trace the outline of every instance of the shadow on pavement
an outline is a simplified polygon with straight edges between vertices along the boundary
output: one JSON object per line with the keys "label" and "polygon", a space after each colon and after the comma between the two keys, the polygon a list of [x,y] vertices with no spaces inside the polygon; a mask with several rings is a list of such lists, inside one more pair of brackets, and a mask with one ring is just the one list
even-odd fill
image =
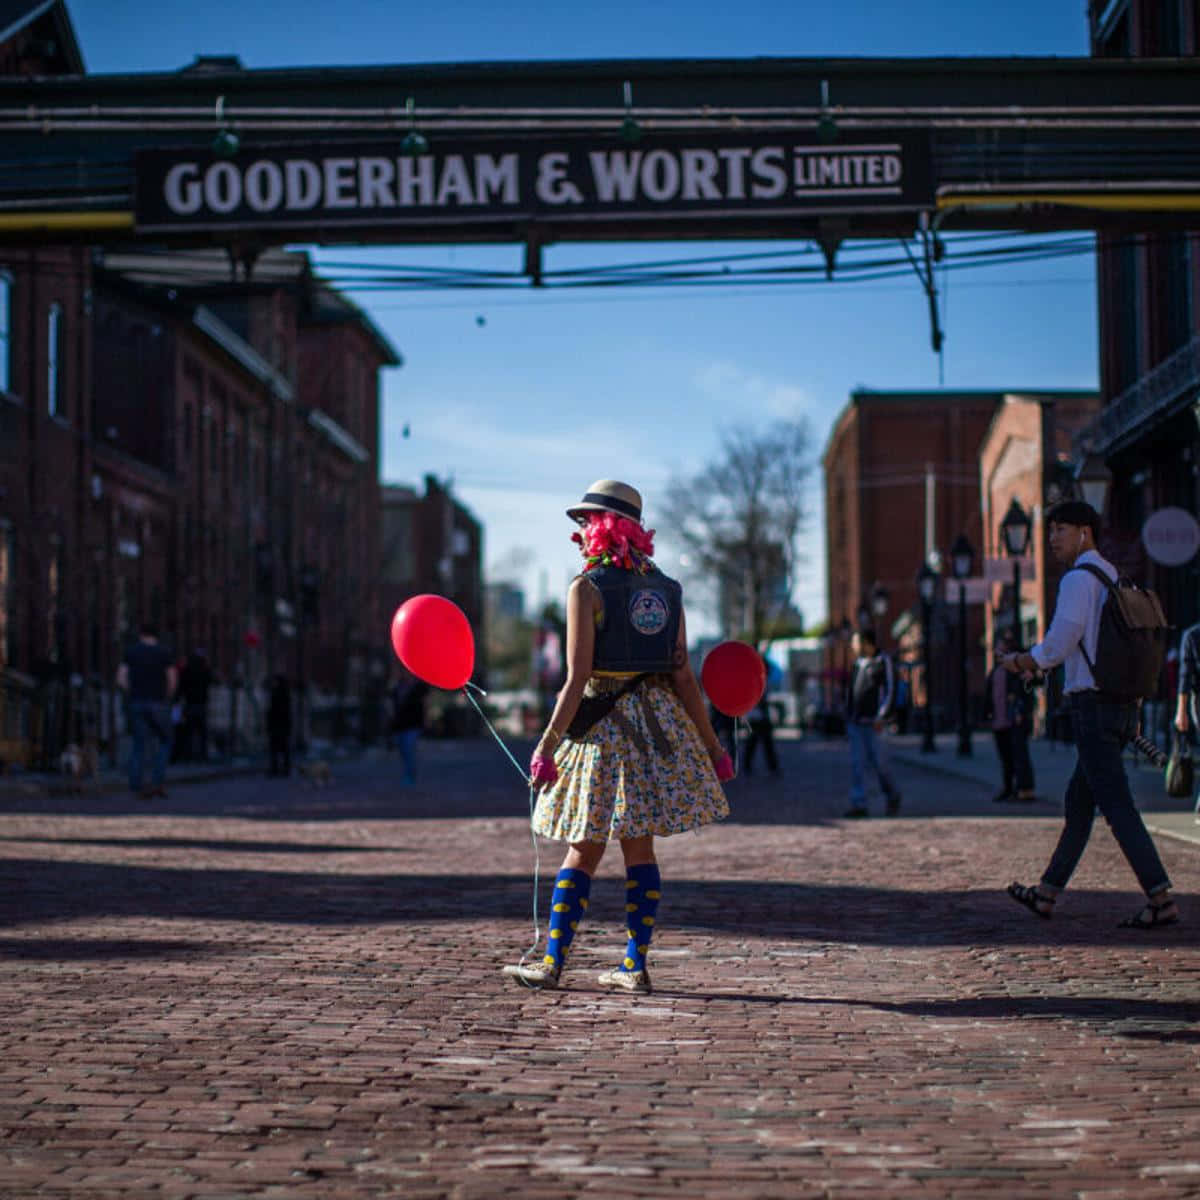
{"label": "shadow on pavement", "polygon": [[125,848],[195,849],[219,852],[251,854],[263,853],[312,854],[339,853],[416,853],[415,849],[388,845],[312,843],[298,841],[272,842],[245,840],[220,840],[174,837],[66,837],[48,834],[44,839],[31,835],[0,835],[0,842],[37,843],[42,841],[55,845],[101,846]]}
{"label": "shadow on pavement", "polygon": [[[865,1008],[923,1018],[990,1020],[1008,1019],[1065,1020],[1110,1026],[1109,1031],[1123,1036],[1167,1041],[1200,1042],[1200,1030],[1186,1028],[1200,1019],[1200,1010],[1195,1004],[1147,999],[1134,996],[1094,996],[1001,994],[960,998],[894,1002],[824,995],[793,996],[761,993],[684,991],[657,986],[654,994],[659,997],[773,1005],[839,1006]],[[1146,1028],[1148,1024],[1177,1027],[1173,1028]],[[573,986],[572,992],[584,990]]]}
{"label": "shadow on pavement", "polygon": [[[494,874],[372,874],[191,867],[183,868],[22,858],[0,860],[0,927],[84,918],[139,917],[314,925],[454,922],[462,919],[523,921],[530,910],[530,877]],[[1059,945],[1200,944],[1200,926],[1185,923],[1152,932],[1114,929],[1115,922],[1134,908],[1137,900],[1109,892],[1071,891],[1071,912],[1042,923],[1016,907],[1000,890],[928,892],[777,881],[702,881],[667,879],[663,922],[678,928],[745,934],[768,941],[920,946]],[[600,922],[623,917],[621,879],[602,877],[593,894],[593,917]],[[542,877],[540,912],[545,913],[551,881]],[[1188,913],[1188,896],[1180,895],[1181,908]]]}
{"label": "shadow on pavement", "polygon": [[34,938],[0,937],[0,958],[49,961],[74,961],[166,958],[187,955],[206,955],[222,949],[218,944],[184,939],[139,939],[42,937]]}

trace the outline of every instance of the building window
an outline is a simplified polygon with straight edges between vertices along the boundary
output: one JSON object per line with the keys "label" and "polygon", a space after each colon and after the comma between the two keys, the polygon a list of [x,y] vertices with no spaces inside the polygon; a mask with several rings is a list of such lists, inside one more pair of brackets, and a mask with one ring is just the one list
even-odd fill
{"label": "building window", "polygon": [[12,300],[13,286],[12,276],[6,271],[0,269],[0,392],[7,392],[11,390]]}
{"label": "building window", "polygon": [[55,302],[50,305],[48,312],[47,337],[47,407],[49,416],[56,417],[63,415],[61,409],[61,394],[60,361],[62,310],[61,305]]}
{"label": "building window", "polygon": [[12,665],[15,618],[14,607],[15,603],[15,535],[12,526],[8,522],[0,521],[0,667]]}
{"label": "building window", "polygon": [[1192,268],[1190,239],[1184,234],[1170,234],[1165,239],[1166,267],[1166,280],[1165,284],[1167,348],[1168,352],[1175,350],[1189,341],[1192,331],[1192,301],[1191,286]]}
{"label": "building window", "polygon": [[60,620],[63,565],[63,545],[61,539],[55,535],[51,539],[50,553],[47,574],[47,638],[46,651],[50,661],[58,661],[59,640],[58,631]]}

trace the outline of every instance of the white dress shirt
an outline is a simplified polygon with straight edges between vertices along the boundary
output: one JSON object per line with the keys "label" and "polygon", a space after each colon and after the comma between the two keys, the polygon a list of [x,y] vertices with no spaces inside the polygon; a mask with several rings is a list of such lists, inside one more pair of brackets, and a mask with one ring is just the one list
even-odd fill
{"label": "white dress shirt", "polygon": [[[1095,661],[1102,605],[1108,598],[1108,589],[1089,572],[1084,570],[1071,570],[1064,574],[1060,582],[1054,615],[1045,638],[1031,649],[1030,654],[1043,672],[1064,663],[1064,694],[1096,689],[1096,683],[1080,648],[1081,643],[1091,661]],[[1088,550],[1079,556],[1073,565],[1079,567],[1088,562],[1097,566],[1115,582],[1118,577],[1117,569],[1094,550]]]}

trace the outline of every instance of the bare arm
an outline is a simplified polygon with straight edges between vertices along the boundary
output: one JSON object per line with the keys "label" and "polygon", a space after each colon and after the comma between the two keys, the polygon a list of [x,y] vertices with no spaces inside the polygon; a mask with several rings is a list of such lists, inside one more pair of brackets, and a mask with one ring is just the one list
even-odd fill
{"label": "bare arm", "polygon": [[707,747],[710,757],[716,760],[726,753],[711,724],[701,690],[692,670],[687,653],[686,622],[682,613],[675,655],[676,665],[672,671],[672,686]]}
{"label": "bare arm", "polygon": [[568,726],[575,716],[588,679],[592,672],[595,636],[595,615],[599,597],[593,586],[581,576],[571,583],[567,600],[567,679],[558,696],[549,727],[538,743],[537,752],[548,757],[552,755]]}
{"label": "bare arm", "polygon": [[167,694],[168,698],[174,697],[177,689],[179,671],[174,665],[167,667]]}
{"label": "bare arm", "polygon": [[129,685],[129,676],[128,665],[123,662],[118,668],[116,679],[116,686],[122,691],[128,691]]}

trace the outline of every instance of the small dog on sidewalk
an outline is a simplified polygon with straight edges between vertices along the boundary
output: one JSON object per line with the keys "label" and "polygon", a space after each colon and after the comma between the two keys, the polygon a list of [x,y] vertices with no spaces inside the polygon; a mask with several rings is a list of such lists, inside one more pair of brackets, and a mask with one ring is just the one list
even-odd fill
{"label": "small dog on sidewalk", "polygon": [[329,765],[325,760],[315,760],[308,763],[301,764],[298,768],[299,774],[307,780],[313,788],[323,788],[332,782],[332,776]]}
{"label": "small dog on sidewalk", "polygon": [[98,775],[98,751],[96,746],[89,742],[81,746],[74,743],[68,744],[61,753],[59,760],[60,771],[69,778],[69,790],[82,793],[86,781],[93,779]]}

